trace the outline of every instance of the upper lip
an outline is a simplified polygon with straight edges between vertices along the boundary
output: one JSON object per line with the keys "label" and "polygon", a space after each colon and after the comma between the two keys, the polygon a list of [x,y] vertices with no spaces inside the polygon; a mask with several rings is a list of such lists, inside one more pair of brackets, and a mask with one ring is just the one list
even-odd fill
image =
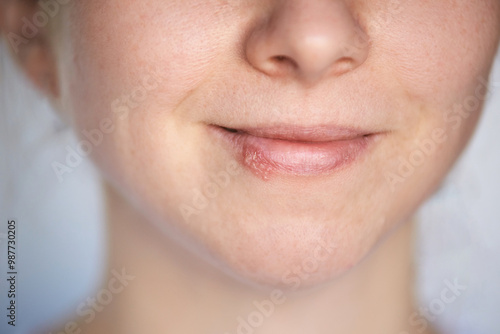
{"label": "upper lip", "polygon": [[310,126],[282,125],[276,126],[254,127],[234,127],[218,126],[221,128],[232,132],[246,134],[257,137],[281,140],[307,142],[319,142],[338,141],[349,140],[370,135],[374,133],[373,132],[352,128],[326,125]]}

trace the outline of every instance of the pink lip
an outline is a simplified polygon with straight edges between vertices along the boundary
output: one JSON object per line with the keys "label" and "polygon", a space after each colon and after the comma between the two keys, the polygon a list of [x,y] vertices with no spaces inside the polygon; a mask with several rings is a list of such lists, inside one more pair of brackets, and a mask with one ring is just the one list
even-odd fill
{"label": "pink lip", "polygon": [[255,128],[231,130],[218,126],[210,125],[209,129],[214,135],[222,140],[236,156],[239,163],[264,180],[269,180],[271,176],[279,174],[298,176],[311,176],[331,173],[354,162],[366,149],[376,134],[346,128],[324,127],[305,128],[301,127],[281,127]]}

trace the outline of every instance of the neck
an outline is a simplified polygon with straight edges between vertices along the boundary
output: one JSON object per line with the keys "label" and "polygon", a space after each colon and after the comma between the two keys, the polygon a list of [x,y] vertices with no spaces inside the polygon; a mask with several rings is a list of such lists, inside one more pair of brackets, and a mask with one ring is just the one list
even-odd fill
{"label": "neck", "polygon": [[319,287],[298,292],[256,290],[233,280],[196,257],[161,233],[109,186],[106,190],[108,202],[108,212],[110,243],[109,258],[109,275],[105,284],[116,281],[116,273],[124,271],[128,276],[125,287],[114,295],[112,300],[83,331],[90,333],[181,333],[185,334],[214,333],[234,334],[247,333],[271,334],[280,333],[298,334],[309,333],[319,334],[334,333],[418,333],[423,333],[421,328],[412,328],[409,319],[413,311],[412,286],[412,238],[413,222],[406,223],[392,234],[362,262],[345,275]]}

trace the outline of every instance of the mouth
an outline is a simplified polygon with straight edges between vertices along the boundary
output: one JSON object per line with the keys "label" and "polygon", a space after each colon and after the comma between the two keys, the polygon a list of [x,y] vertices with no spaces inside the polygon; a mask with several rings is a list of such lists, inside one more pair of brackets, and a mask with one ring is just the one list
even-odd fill
{"label": "mouth", "polygon": [[281,126],[250,128],[232,128],[216,125],[208,125],[209,132],[218,139],[221,143],[236,159],[240,164],[257,176],[264,180],[268,180],[272,177],[277,175],[300,176],[315,176],[329,174],[353,164],[357,160],[368,151],[370,145],[380,133],[374,133],[355,129],[330,126],[316,126],[312,127],[292,126]]}

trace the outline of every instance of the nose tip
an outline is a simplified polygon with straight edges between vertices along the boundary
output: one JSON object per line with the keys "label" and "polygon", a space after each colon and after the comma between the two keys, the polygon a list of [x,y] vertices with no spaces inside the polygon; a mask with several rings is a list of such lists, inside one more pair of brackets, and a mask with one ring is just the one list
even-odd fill
{"label": "nose tip", "polygon": [[247,59],[253,67],[269,76],[278,77],[292,76],[307,83],[314,83],[328,75],[341,75],[354,69],[359,66],[366,60],[368,52],[368,45],[366,36],[343,1],[327,0],[289,0],[269,11],[266,21],[255,27],[247,41],[246,49]]}

